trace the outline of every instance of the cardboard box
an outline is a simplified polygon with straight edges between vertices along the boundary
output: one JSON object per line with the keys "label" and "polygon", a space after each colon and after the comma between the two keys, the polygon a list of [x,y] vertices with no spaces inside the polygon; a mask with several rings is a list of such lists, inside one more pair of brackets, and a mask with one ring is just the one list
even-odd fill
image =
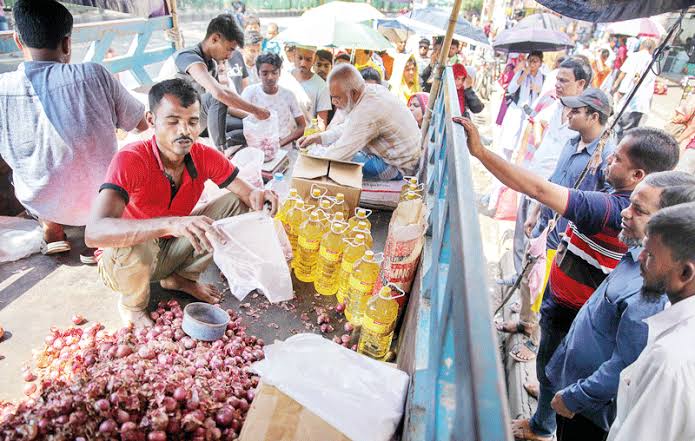
{"label": "cardboard box", "polygon": [[343,193],[351,214],[359,206],[362,187],[362,164],[353,162],[332,160],[308,155],[300,154],[295,164],[292,175],[291,186],[297,189],[300,196],[306,201],[311,200],[311,186],[316,185],[326,188],[328,196],[334,196],[338,193]]}
{"label": "cardboard box", "polygon": [[287,395],[274,387],[261,382],[251,406],[241,431],[239,441],[351,441],[347,437]]}

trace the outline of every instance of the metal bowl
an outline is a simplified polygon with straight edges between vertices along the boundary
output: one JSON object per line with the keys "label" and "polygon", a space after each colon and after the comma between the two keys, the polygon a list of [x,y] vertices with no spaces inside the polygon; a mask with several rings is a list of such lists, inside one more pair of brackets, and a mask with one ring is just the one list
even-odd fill
{"label": "metal bowl", "polygon": [[230,319],[228,314],[222,309],[216,306],[201,302],[195,302],[187,305],[184,309],[184,315],[182,323],[182,328],[185,333],[194,339],[206,341],[212,341],[220,339],[224,334]]}

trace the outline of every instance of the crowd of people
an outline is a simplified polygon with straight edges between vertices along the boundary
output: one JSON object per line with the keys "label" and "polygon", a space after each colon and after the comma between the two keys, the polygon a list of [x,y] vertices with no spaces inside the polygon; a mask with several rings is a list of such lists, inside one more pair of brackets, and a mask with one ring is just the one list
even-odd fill
{"label": "crowd of people", "polygon": [[[496,122],[501,128],[497,154],[485,147],[477,128],[468,118],[454,118],[465,128],[470,152],[499,181],[486,201],[490,209],[501,202],[500,194],[507,189],[519,192],[513,247],[515,275],[497,281],[506,287],[518,284],[520,293],[519,320],[496,322],[498,332],[523,334],[522,342],[511,348],[509,356],[520,363],[535,361],[538,382],[523,385],[539,402],[531,418],[512,420],[512,433],[519,440],[682,440],[695,438],[695,426],[689,417],[695,409],[695,401],[681,391],[692,386],[695,350],[677,346],[695,333],[695,255],[691,249],[695,216],[695,176],[686,159],[687,146],[695,133],[690,123],[693,111],[686,101],[677,111],[672,124],[681,127],[677,138],[666,130],[644,126],[652,107],[656,78],[654,71],[647,69],[657,45],[651,37],[638,40],[619,37],[575,48],[570,54],[546,61],[544,53],[512,54],[499,80],[505,92]],[[610,118],[624,108],[612,131],[607,130]],[[631,94],[640,79],[643,83]]]}

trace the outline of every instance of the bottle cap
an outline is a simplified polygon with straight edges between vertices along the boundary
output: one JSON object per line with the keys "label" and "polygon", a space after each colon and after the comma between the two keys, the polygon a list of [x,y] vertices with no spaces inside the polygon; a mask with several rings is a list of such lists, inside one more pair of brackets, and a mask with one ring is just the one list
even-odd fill
{"label": "bottle cap", "polygon": [[284,174],[279,172],[274,174],[274,179],[278,181],[280,181],[284,180]]}

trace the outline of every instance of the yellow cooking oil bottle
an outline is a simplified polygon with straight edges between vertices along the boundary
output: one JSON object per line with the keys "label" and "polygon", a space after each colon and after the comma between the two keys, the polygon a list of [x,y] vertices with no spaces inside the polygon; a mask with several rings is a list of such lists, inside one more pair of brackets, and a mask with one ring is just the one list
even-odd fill
{"label": "yellow cooking oil bottle", "polygon": [[324,234],[320,244],[314,284],[316,291],[320,294],[328,296],[334,295],[337,290],[337,279],[345,244],[343,240],[343,236],[347,228],[347,223],[338,221],[333,221],[330,225],[329,231]]}
{"label": "yellow cooking oil bottle", "polygon": [[323,228],[323,232],[327,232],[329,230],[332,211],[331,209],[333,204],[331,200],[327,198],[321,198],[317,207],[314,211],[318,214],[319,219],[321,222]]}
{"label": "yellow cooking oil bottle", "polygon": [[275,218],[280,221],[286,226],[287,224],[287,215],[290,210],[295,204],[297,200],[301,199],[296,188],[291,188],[287,198],[278,211]]}
{"label": "yellow cooking oil bottle", "polygon": [[362,322],[363,313],[368,299],[371,295],[379,274],[381,261],[384,257],[377,258],[372,250],[367,250],[364,255],[355,265],[349,279],[346,297],[345,317],[351,323],[356,326],[360,326]]}
{"label": "yellow cooking oil bottle", "polygon": [[332,210],[333,214],[338,214],[336,213],[342,212],[345,219],[349,219],[349,214],[350,214],[348,206],[343,193],[337,193],[335,197],[334,206],[333,204]]}
{"label": "yellow cooking oil bottle", "polygon": [[417,184],[409,183],[406,191],[404,193],[402,190],[399,202],[402,202],[406,200],[411,200],[416,198],[407,199],[408,194],[412,193],[422,198],[423,193],[424,189],[424,184]]}
{"label": "yellow cooking oil bottle", "polygon": [[344,247],[343,254],[337,277],[337,290],[336,295],[337,303],[345,303],[345,293],[347,292],[349,279],[351,273],[356,262],[361,259],[367,249],[368,249],[365,244],[365,236],[362,234],[358,234],[351,240],[344,237]]}
{"label": "yellow cooking oil bottle", "polygon": [[417,199],[422,199],[423,197],[421,193],[419,192],[412,191],[408,191],[404,196],[400,202],[416,200]]}
{"label": "yellow cooking oil bottle", "polygon": [[346,231],[347,229],[347,223],[344,214],[341,212],[336,212],[331,218],[331,222],[342,222],[346,224]]}
{"label": "yellow cooking oil bottle", "polygon": [[409,186],[412,184],[417,186],[418,184],[418,179],[415,177],[410,176],[406,176],[404,179],[405,182],[401,188],[400,197],[401,200],[407,191],[409,191]]}
{"label": "yellow cooking oil bottle", "polygon": [[371,223],[368,219],[372,212],[371,210],[366,209],[357,207],[355,210],[355,215],[349,219],[348,223],[349,223],[348,231],[351,231],[356,225],[357,227],[358,222],[362,221],[367,223],[367,229],[371,231]]}
{"label": "yellow cooking oil bottle", "polygon": [[[358,352],[375,359],[383,359],[390,349],[394,333],[396,321],[398,317],[399,305],[396,299],[405,295],[402,291],[393,285],[389,284],[381,288],[377,295],[368,297],[362,319],[362,324],[358,346]],[[394,296],[394,290],[400,292]]]}
{"label": "yellow cooking oil bottle", "polygon": [[313,282],[315,268],[317,261],[321,238],[323,233],[323,227],[320,219],[318,213],[312,212],[308,220],[303,223],[299,230],[297,245],[297,253],[296,262],[294,266],[295,274],[298,280],[305,282]]}
{"label": "yellow cooking oil bottle", "polygon": [[320,202],[327,192],[327,188],[320,186],[316,184],[312,184],[310,192],[310,199],[309,203],[310,203],[318,207]]}
{"label": "yellow cooking oil bottle", "polygon": [[358,234],[364,235],[367,248],[371,248],[373,244],[373,238],[367,222],[363,221],[359,221],[356,226],[349,230],[346,234],[348,238],[352,239]]}
{"label": "yellow cooking oil bottle", "polygon": [[289,209],[285,217],[286,220],[283,223],[285,227],[285,231],[292,246],[293,256],[296,257],[299,228],[304,220],[305,214],[305,203],[300,199],[295,201],[294,205]]}
{"label": "yellow cooking oil bottle", "polygon": [[305,129],[303,134],[305,137],[317,133],[321,131],[319,126],[318,123],[318,119],[316,118],[312,118],[310,123]]}

